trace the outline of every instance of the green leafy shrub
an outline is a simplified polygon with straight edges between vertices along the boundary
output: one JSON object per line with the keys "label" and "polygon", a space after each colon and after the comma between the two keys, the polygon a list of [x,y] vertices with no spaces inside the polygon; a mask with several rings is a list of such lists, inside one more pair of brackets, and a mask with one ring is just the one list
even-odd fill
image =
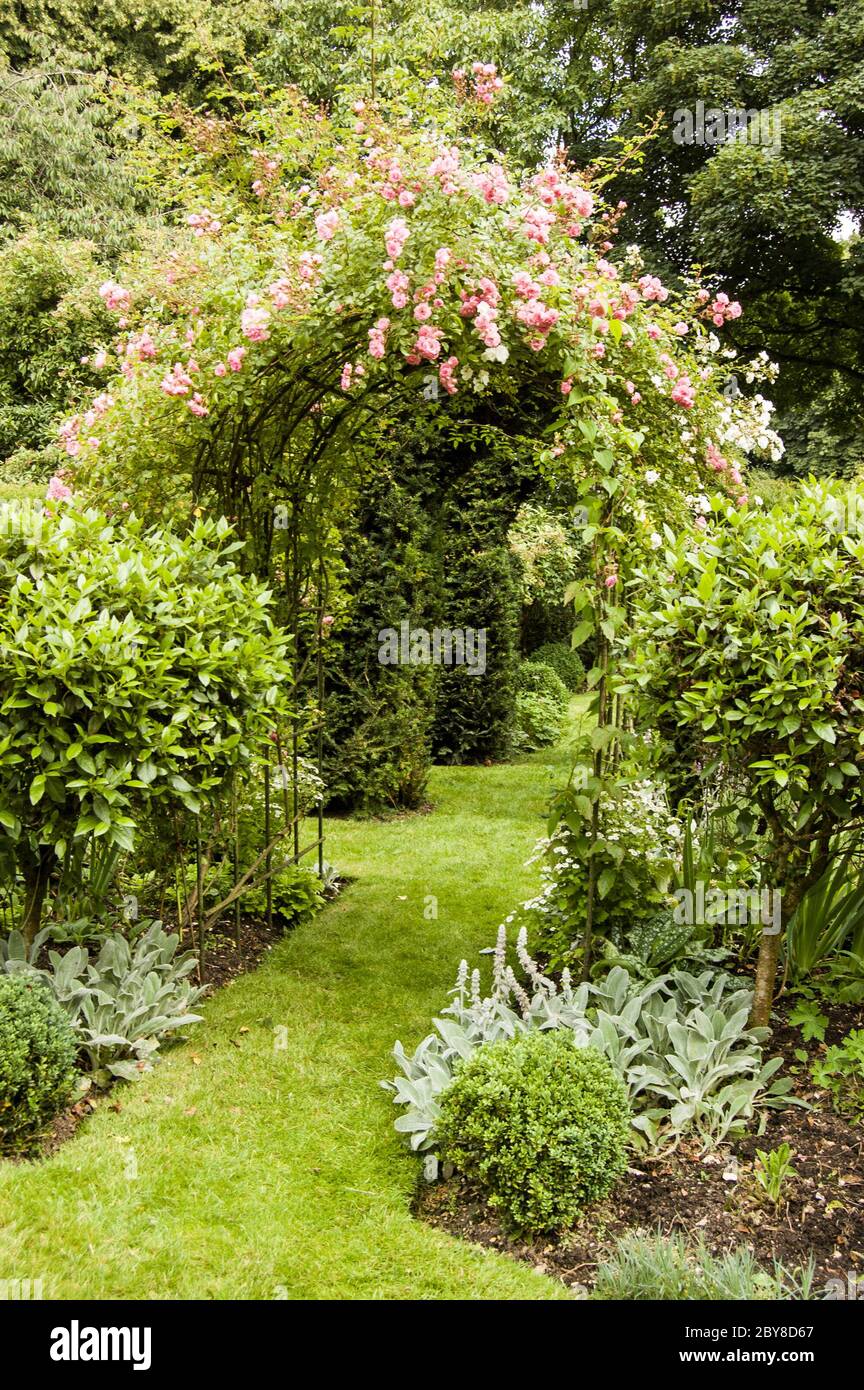
{"label": "green leafy shrub", "polygon": [[21,464],[45,446],[54,445],[55,462],[61,458],[55,440],[58,417],[75,394],[96,386],[98,375],[88,366],[90,350],[113,330],[110,316],[96,291],[107,270],[96,263],[90,243],[64,241],[32,231],[0,248],[0,459],[16,453]]}
{"label": "green leafy shrub", "polygon": [[615,799],[607,799],[603,805],[600,832],[592,847],[587,825],[577,833],[563,822],[549,840],[539,842],[538,851],[544,855],[541,892],[525,906],[524,917],[535,949],[552,970],[574,965],[585,921],[590,855],[596,859],[597,896],[595,901],[594,932],[627,954],[631,949],[631,939],[638,926],[668,907],[668,894],[680,849],[682,833],[680,823],[669,811],[662,789],[648,780],[620,785]]}
{"label": "green leafy shrub", "polygon": [[749,1249],[741,1247],[716,1257],[707,1248],[702,1238],[692,1250],[679,1232],[666,1235],[659,1233],[652,1235],[629,1233],[620,1239],[612,1256],[598,1267],[592,1298],[605,1301],[722,1301],[809,1300],[818,1296],[813,1292],[814,1265],[790,1271],[777,1261],[771,1272],[760,1267]]}
{"label": "green leafy shrub", "polygon": [[535,650],[543,645],[568,646],[573,627],[573,608],[565,599],[569,587],[580,575],[584,575],[590,559],[590,549],[582,541],[582,527],[573,513],[535,501],[526,501],[521,505],[508,533],[509,547],[519,562],[519,578],[522,601],[521,628],[522,651],[535,659]]}
{"label": "green leafy shrub", "polygon": [[[315,914],[320,908],[324,900],[322,884],[315,872],[300,865],[291,864],[273,876],[271,883],[271,900],[273,917],[284,927],[295,927]],[[241,900],[243,910],[263,916],[266,910],[266,885],[255,888],[244,894]]]}
{"label": "green leafy shrub", "polygon": [[[720,516],[705,543],[682,537],[662,553],[653,582],[641,587],[624,689],[638,690],[645,724],[657,730],[670,766],[698,768],[709,783],[724,768],[734,789],[737,834],[742,843],[756,843],[764,882],[782,894],[784,929],[807,890],[824,877],[832,835],[861,818],[864,796],[859,760],[864,724],[864,591],[861,580],[864,546],[860,493],[841,484],[803,484],[790,502],[763,513],[755,507]],[[782,933],[761,933],[753,1021],[762,1026],[769,1022]]]}
{"label": "green leafy shrub", "polygon": [[592,1048],[578,1048],[565,1032],[536,1032],[482,1047],[458,1067],[454,1081],[442,1097],[436,1132],[442,1157],[468,1176],[478,1179],[489,1194],[489,1204],[499,1208],[518,1229],[545,1231],[570,1226],[585,1206],[606,1196],[625,1170],[629,1127],[629,1108],[625,1088],[609,1062]]}
{"label": "green leafy shrub", "polygon": [[514,573],[514,559],[505,547],[492,545],[475,549],[463,541],[460,549],[453,540],[454,552],[445,555],[446,578],[442,611],[447,613],[447,627],[486,631],[486,668],[484,674],[472,674],[466,666],[441,667],[438,673],[433,747],[440,761],[459,763],[506,757],[511,749],[516,706],[517,651],[519,599]]}
{"label": "green leafy shrub", "polygon": [[527,950],[523,928],[517,941],[517,956],[525,982],[521,983],[507,960],[506,930],[503,926],[494,953],[492,991],[483,997],[477,970],[468,982],[468,963],[462,962],[450,1003],[434,1021],[435,1030],[409,1056],[398,1041],[392,1052],[403,1075],[381,1084],[405,1110],[395,1122],[395,1129],[409,1136],[411,1148],[427,1152],[427,1175],[433,1178],[438,1170],[434,1152],[442,1098],[460,1061],[501,1040],[538,1031],[568,1030],[578,1046],[592,1048],[606,1056],[623,1081],[632,1105],[633,1142],[654,1153],[675,1145],[686,1135],[695,1135],[706,1150],[741,1132],[759,1108],[799,1103],[790,1094],[792,1078],[772,1080],[783,1059],[763,1060],[761,1045],[768,1031],[747,1027],[752,990],[730,975],[708,969],[697,975],[678,970],[645,982],[615,965],[600,982],[574,985],[565,966],[559,984],[543,975]]}
{"label": "green leafy shrub", "polygon": [[551,668],[559,677],[568,691],[572,693],[581,690],[585,683],[585,670],[581,657],[577,651],[564,642],[550,642],[542,645],[530,654],[531,663],[541,663]]}
{"label": "green leafy shrub", "polygon": [[[164,1041],[201,1017],[189,1011],[205,991],[189,981],[197,962],[192,954],[178,955],[179,936],[166,934],[160,922],[141,923],[141,933],[132,944],[118,932],[104,939],[98,957],[91,963],[86,950],[78,945],[63,953],[50,951],[50,969],[38,970],[26,964],[24,943],[20,933],[14,933],[7,945],[5,970],[19,980],[42,980],[52,993],[74,1030],[77,1046],[98,1085],[108,1085],[114,1077],[133,1081],[150,1070]],[[45,930],[38,939],[40,944],[49,935]]]}
{"label": "green leafy shrub", "polygon": [[290,671],[284,638],[269,618],[270,591],[238,571],[230,554],[237,546],[225,521],[198,520],[183,537],[130,520],[115,524],[95,510],[77,513],[60,504],[56,517],[32,508],[0,533],[0,838],[15,858],[26,889],[25,936],[36,934],[50,877],[74,862],[76,844],[89,835],[128,850],[142,809],[149,803],[184,808],[192,814],[266,738],[284,705]]}
{"label": "green leafy shrub", "polygon": [[386,808],[416,809],[423,801],[430,763],[430,732],[434,711],[435,673],[429,665],[386,665],[379,660],[379,633],[384,629],[399,630],[402,621],[431,628],[430,587],[434,580],[428,519],[408,487],[387,467],[366,482],[357,514],[346,527],[343,540],[344,596],[326,646],[326,687],[322,769],[328,805],[334,809],[373,812]]}
{"label": "green leafy shrub", "polygon": [[864,1029],[851,1030],[842,1043],[828,1048],[823,1058],[817,1060],[812,1067],[812,1076],[815,1083],[829,1092],[836,1110],[855,1118],[864,1119]]}
{"label": "green leafy shrub", "polygon": [[72,1029],[64,1013],[37,977],[0,974],[0,1153],[7,1154],[30,1151],[52,1120],[66,1105],[74,1087],[76,1042]]}
{"label": "green leafy shrub", "polygon": [[554,743],[560,735],[565,722],[568,699],[566,686],[551,666],[531,660],[520,664],[517,677],[516,724],[513,741],[515,746],[528,751]]}

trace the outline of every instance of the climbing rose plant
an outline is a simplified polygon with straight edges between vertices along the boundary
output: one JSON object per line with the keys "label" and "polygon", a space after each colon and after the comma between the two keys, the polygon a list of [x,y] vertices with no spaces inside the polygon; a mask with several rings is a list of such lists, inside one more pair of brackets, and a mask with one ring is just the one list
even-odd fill
{"label": "climbing rose plant", "polygon": [[[590,549],[589,581],[572,589],[576,645],[592,637],[596,724],[590,780],[557,807],[575,831],[585,821],[584,851],[591,865],[582,953],[583,971],[589,971],[601,800],[608,793],[607,753],[622,742],[607,690],[628,625],[624,594],[667,531],[705,532],[714,513],[712,494],[740,510],[749,505],[744,474],[748,455],[779,458],[783,445],[771,428],[771,403],[729,389],[731,354],[718,335],[742,306],[694,279],[676,294],[646,270],[636,247],[615,257],[615,231],[624,207],[607,208],[590,180],[560,159],[530,172],[507,167],[482,136],[498,87],[487,63],[458,83],[459,121],[443,106],[381,110],[361,99],[327,117],[291,94],[265,102],[236,126],[190,118],[185,181],[177,194],[186,218],[158,253],[123,268],[101,288],[105,305],[117,316],[118,338],[97,351],[111,373],[104,390],[63,426],[71,483],[103,501],[180,517],[200,504],[238,515],[256,566],[291,584],[292,554],[273,551],[274,514],[288,492],[295,518],[309,495],[317,511],[305,535],[323,536],[356,489],[352,447],[371,413],[436,410],[470,423],[478,401],[531,397],[536,465],[581,501],[582,543]],[[771,373],[763,359],[744,366],[748,380]],[[464,125],[472,106],[482,114],[480,134]]]}
{"label": "climbing rose plant", "polygon": [[[344,428],[357,428],[364,409],[413,393],[417,408],[460,409],[459,398],[543,385],[549,407],[537,453],[541,467],[581,478],[589,494],[609,497],[614,478],[631,543],[648,550],[656,542],[658,518],[703,526],[707,491],[718,487],[742,506],[747,502],[743,471],[747,446],[775,454],[781,447],[762,407],[720,392],[729,370],[715,331],[741,307],[695,283],[678,297],[645,271],[634,247],[613,263],[614,229],[622,209],[605,209],[586,180],[558,161],[528,175],[509,169],[475,136],[382,112],[361,100],[327,118],[291,96],[258,112],[253,128],[270,132],[267,147],[251,146],[243,128],[190,121],[192,149],[183,193],[189,209],[171,239],[103,284],[102,299],[117,320],[117,337],[95,352],[106,386],[61,428],[70,463],[65,481],[114,506],[119,500],[174,516],[189,509],[190,489],[252,460],[249,487],[261,485],[254,461],[267,452],[266,485],[278,497],[280,457],[313,444],[319,466],[344,467]],[[464,105],[488,106],[497,89],[487,64],[477,79]],[[288,418],[274,408],[289,388],[300,408]],[[613,547],[607,562],[609,587],[616,583],[620,564]]]}

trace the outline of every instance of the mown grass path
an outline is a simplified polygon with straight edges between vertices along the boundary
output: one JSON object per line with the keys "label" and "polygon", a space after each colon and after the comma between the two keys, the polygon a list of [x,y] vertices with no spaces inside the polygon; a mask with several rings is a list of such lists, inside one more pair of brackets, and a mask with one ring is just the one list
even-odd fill
{"label": "mown grass path", "polygon": [[[224,989],[205,1005],[206,1020],[141,1084],[123,1087],[49,1160],[33,1165],[0,1164],[0,1278],[42,1278],[44,1298],[531,1299],[565,1297],[564,1289],[527,1268],[445,1236],[412,1219],[409,1207],[419,1168],[391,1128],[396,1111],[376,1082],[394,1070],[388,1053],[396,1036],[413,1048],[443,1003],[460,958],[490,944],[499,921],[538,881],[524,861],[540,833],[548,792],[559,782],[566,755],[559,750],[503,767],[435,769],[430,786],[432,813],[383,822],[346,821],[329,826],[328,857],[357,881],[313,922],[284,939],[261,968]],[[436,897],[438,918],[423,914]]]}

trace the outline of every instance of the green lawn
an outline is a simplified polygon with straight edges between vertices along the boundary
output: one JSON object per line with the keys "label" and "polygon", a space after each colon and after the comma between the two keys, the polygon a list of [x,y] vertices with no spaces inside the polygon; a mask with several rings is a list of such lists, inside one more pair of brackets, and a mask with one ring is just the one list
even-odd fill
{"label": "green lawn", "polygon": [[[70,1142],[48,1161],[24,1166],[0,1162],[0,1278],[43,1279],[44,1298],[354,1298],[505,1299],[566,1297],[564,1289],[527,1268],[435,1232],[411,1218],[409,1207],[419,1168],[391,1128],[397,1112],[376,1082],[393,1071],[388,1053],[396,1036],[412,1048],[428,1030],[430,1016],[441,1007],[461,957],[491,943],[499,921],[538,881],[523,862],[544,825],[544,802],[568,763],[564,748],[505,767],[436,769],[429,789],[435,812],[386,822],[331,822],[327,857],[358,880],[318,918],[279,944],[263,967],[226,988],[205,1005],[206,1020],[143,1083],[118,1089]],[[437,897],[438,920],[423,918],[428,894]]]}

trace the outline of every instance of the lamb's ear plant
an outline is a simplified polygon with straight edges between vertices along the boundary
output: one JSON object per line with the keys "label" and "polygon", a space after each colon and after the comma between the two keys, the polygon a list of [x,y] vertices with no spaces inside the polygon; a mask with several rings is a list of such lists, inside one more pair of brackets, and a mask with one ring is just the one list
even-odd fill
{"label": "lamb's ear plant", "polygon": [[0,938],[0,963],[5,973],[11,974],[35,966],[43,946],[51,937],[51,928],[44,928],[28,942],[20,931],[14,929],[7,938]]}
{"label": "lamb's ear plant", "polygon": [[[457,1063],[487,1044],[536,1030],[568,1029],[577,1045],[593,1047],[609,1060],[623,1081],[632,1110],[632,1142],[653,1153],[675,1147],[685,1135],[695,1135],[707,1149],[744,1130],[764,1108],[804,1103],[791,1096],[792,1078],[775,1079],[782,1059],[763,1060],[762,1045],[768,1032],[748,1027],[752,991],[727,974],[674,972],[646,983],[632,978],[625,969],[615,966],[601,982],[574,984],[566,970],[559,985],[544,976],[527,951],[523,929],[516,944],[524,985],[507,962],[506,928],[502,927],[494,953],[492,993],[482,996],[478,970],[469,978],[467,962],[462,962],[449,1006],[434,1021],[435,1029],[410,1056],[398,1042],[393,1053],[403,1075],[381,1083],[406,1110],[395,1123],[414,1149],[434,1153],[441,1095],[451,1083]],[[426,1170],[434,1177],[434,1162]]]}
{"label": "lamb's ear plant", "polygon": [[194,955],[178,955],[179,937],[166,933],[160,922],[141,923],[141,933],[132,944],[119,933],[106,937],[96,960],[91,962],[85,949],[77,945],[64,952],[50,951],[48,968],[38,969],[16,958],[6,964],[7,973],[38,975],[47,985],[73,1026],[81,1055],[96,1086],[107,1086],[115,1078],[134,1080],[151,1069],[161,1047],[184,1028],[199,1021],[202,1016],[190,1011],[205,990],[192,984],[189,977],[197,965]]}

